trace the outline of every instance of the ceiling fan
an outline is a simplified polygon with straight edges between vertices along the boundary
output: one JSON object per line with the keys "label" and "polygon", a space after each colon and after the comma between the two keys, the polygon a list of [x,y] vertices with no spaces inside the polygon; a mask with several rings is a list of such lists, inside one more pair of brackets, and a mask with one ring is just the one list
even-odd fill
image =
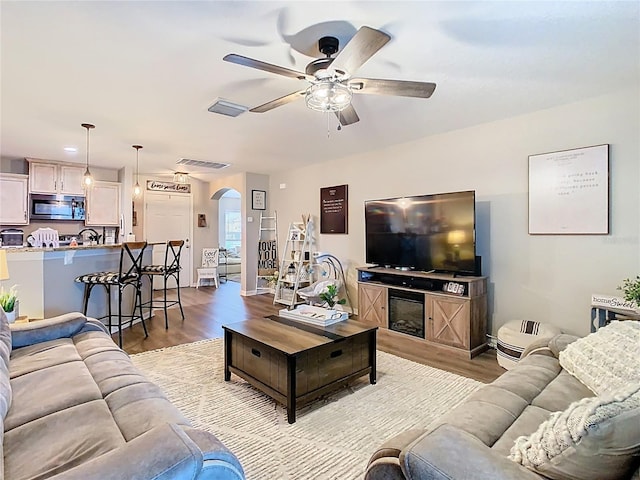
{"label": "ceiling fan", "polygon": [[250,109],[251,112],[263,113],[305,97],[306,105],[311,109],[324,112],[334,112],[342,125],[349,125],[358,122],[359,118],[351,102],[353,93],[429,98],[437,87],[435,83],[395,80],[363,78],[354,78],[352,75],[390,40],[390,36],[383,32],[363,25],[338,54],[334,57],[339,48],[339,42],[337,38],[329,36],[322,37],[318,42],[319,50],[327,57],[314,60],[307,65],[304,73],[235,54],[227,54],[222,60],[237,64],[304,81],[311,83],[305,88]]}

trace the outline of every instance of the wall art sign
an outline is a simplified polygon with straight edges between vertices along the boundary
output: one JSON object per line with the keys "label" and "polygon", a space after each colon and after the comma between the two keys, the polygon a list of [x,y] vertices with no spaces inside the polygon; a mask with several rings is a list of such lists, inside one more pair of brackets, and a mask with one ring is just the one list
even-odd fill
{"label": "wall art sign", "polygon": [[344,234],[348,233],[348,185],[337,186],[321,188],[320,193],[320,234]]}
{"label": "wall art sign", "polygon": [[273,275],[278,268],[277,247],[276,240],[260,240],[258,243],[258,275],[260,276]]}
{"label": "wall art sign", "polygon": [[219,249],[215,248],[203,248],[202,267],[207,268],[211,268],[219,266]]}
{"label": "wall art sign", "polygon": [[252,210],[266,210],[266,191],[258,190],[252,190]]}
{"label": "wall art sign", "polygon": [[529,156],[529,234],[609,234],[609,171],[608,144]]}
{"label": "wall art sign", "polygon": [[173,182],[168,182],[151,180],[147,180],[146,187],[147,190],[152,191],[170,192],[179,193],[191,193],[191,184],[181,184]]}

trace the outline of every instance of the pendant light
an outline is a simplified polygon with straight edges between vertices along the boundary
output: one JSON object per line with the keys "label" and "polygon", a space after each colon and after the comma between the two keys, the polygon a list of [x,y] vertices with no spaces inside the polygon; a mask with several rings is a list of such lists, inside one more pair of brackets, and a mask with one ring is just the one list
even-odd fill
{"label": "pendant light", "polygon": [[86,123],[80,125],[87,130],[86,163],[86,169],[83,178],[83,188],[88,189],[93,186],[94,180],[90,172],[89,167],[89,131],[95,128],[95,125]]}
{"label": "pendant light", "polygon": [[141,145],[132,145],[133,148],[136,149],[136,182],[133,189],[133,198],[137,199],[138,197],[139,199],[142,193],[142,190],[139,184],[139,149],[143,148],[143,146]]}
{"label": "pendant light", "polygon": [[174,175],[173,180],[175,183],[182,184],[187,184],[188,182],[188,173],[186,172],[175,172]]}

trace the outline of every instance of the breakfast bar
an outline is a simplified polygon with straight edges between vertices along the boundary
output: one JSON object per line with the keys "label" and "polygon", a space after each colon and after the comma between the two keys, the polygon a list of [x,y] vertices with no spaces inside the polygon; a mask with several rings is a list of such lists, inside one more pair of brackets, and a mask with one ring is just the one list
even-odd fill
{"label": "breakfast bar", "polygon": [[[18,286],[19,312],[31,318],[48,318],[72,311],[82,311],[83,285],[74,281],[76,277],[87,273],[105,271],[118,271],[121,244],[107,245],[103,244],[72,247],[67,246],[55,248],[7,248],[7,260],[10,278],[7,283]],[[100,317],[106,315],[107,311],[106,293],[97,291],[92,297],[87,315],[93,317]],[[131,311],[135,302],[130,292],[126,291],[124,304]],[[144,283],[143,288],[143,301],[148,300],[150,296],[149,284]],[[151,256],[151,249],[145,252],[145,261],[150,264]]]}

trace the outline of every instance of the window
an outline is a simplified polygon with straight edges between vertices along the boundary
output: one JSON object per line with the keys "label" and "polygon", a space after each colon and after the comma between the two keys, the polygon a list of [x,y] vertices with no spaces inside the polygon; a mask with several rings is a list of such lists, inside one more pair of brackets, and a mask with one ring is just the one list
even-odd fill
{"label": "window", "polygon": [[241,212],[236,210],[227,210],[225,213],[225,224],[224,245],[227,250],[235,249],[239,249],[241,245]]}

